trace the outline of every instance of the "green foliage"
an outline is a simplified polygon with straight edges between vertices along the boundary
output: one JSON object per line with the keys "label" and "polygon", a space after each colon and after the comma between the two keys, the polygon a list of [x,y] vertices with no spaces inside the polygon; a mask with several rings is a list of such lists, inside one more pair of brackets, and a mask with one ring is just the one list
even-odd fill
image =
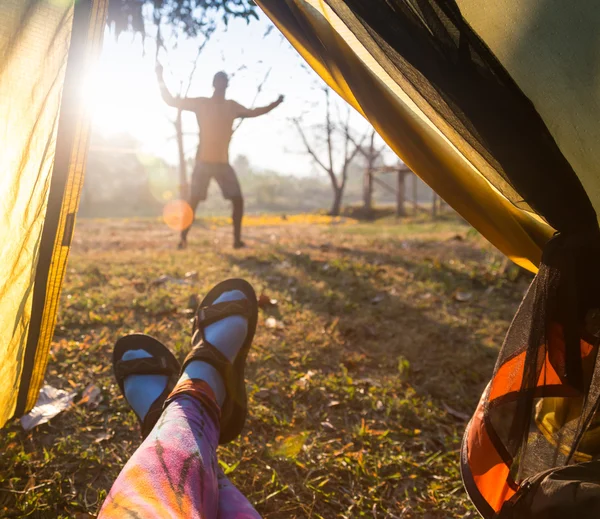
{"label": "green foliage", "polygon": [[220,18],[225,23],[234,18],[241,18],[249,21],[253,18],[257,19],[256,4],[251,0],[110,0],[107,24],[113,26],[117,37],[121,32],[130,30],[141,33],[145,37],[145,15],[149,14],[154,24],[166,23],[187,36],[192,37],[209,32],[216,20]]}

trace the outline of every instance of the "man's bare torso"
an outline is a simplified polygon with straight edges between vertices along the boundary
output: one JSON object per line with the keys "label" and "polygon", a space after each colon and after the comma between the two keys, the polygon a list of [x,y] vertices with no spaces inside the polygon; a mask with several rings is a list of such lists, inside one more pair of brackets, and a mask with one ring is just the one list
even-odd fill
{"label": "man's bare torso", "polygon": [[234,101],[225,99],[205,98],[197,98],[197,107],[194,111],[200,128],[200,140],[196,160],[208,163],[229,163],[229,146],[233,132],[233,121],[241,115],[243,107]]}

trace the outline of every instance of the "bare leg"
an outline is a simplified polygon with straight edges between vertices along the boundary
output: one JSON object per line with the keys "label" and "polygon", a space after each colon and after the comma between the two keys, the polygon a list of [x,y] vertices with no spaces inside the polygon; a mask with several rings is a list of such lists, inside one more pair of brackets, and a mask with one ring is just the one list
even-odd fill
{"label": "bare leg", "polygon": [[181,232],[181,238],[179,246],[180,249],[187,247],[187,236],[193,224],[195,217],[196,210],[198,205],[202,199],[197,193],[195,196],[193,192],[190,198],[189,204],[192,210],[194,216],[192,220],[188,226]]}
{"label": "bare leg", "polygon": [[232,198],[232,216],[234,232],[234,248],[239,248],[245,246],[241,239],[241,232],[242,222],[244,211],[244,202],[243,197],[239,196],[240,197],[236,197]]}

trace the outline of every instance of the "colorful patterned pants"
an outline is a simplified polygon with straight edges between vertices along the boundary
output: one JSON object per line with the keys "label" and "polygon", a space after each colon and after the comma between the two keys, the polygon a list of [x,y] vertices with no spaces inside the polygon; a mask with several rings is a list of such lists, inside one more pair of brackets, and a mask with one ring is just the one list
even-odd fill
{"label": "colorful patterned pants", "polygon": [[216,452],[219,435],[219,409],[211,389],[206,383],[196,380],[188,380],[176,386],[169,398],[169,404],[152,431],[126,464],[111,489],[99,514],[98,519],[122,518],[143,519],[149,518],[234,519],[261,519],[259,515],[242,493],[228,480],[219,467]]}

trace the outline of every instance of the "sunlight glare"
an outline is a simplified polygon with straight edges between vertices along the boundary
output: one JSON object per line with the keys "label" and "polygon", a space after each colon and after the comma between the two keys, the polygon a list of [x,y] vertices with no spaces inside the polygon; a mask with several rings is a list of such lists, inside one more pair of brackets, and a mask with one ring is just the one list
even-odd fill
{"label": "sunlight glare", "polygon": [[163,219],[168,227],[174,230],[180,231],[190,226],[194,219],[194,212],[188,203],[182,200],[175,200],[165,205],[163,212]]}
{"label": "sunlight glare", "polygon": [[106,136],[125,133],[133,135],[143,148],[150,149],[156,154],[163,156],[167,154],[169,145],[168,136],[171,132],[168,120],[169,108],[165,105],[160,96],[152,64],[146,59],[142,58],[141,49],[136,45],[119,45],[107,36],[100,61],[84,80],[84,91],[85,101],[91,110],[93,128]]}

